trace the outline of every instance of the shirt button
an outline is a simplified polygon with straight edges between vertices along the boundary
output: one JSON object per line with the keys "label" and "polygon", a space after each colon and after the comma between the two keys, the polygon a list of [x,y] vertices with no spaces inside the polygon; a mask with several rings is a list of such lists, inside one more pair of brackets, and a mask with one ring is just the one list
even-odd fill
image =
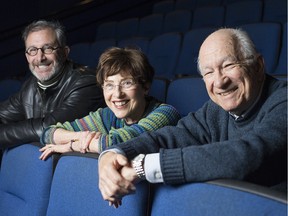
{"label": "shirt button", "polygon": [[158,171],[156,171],[154,175],[155,177],[155,179],[161,179],[162,177],[160,172]]}

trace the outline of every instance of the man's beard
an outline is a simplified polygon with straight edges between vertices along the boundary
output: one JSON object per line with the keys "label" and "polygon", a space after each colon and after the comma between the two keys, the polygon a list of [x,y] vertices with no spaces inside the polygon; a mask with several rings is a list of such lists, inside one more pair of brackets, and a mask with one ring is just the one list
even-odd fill
{"label": "man's beard", "polygon": [[38,73],[34,70],[33,69],[31,65],[29,65],[30,70],[35,77],[41,82],[44,82],[49,80],[56,76],[59,72],[60,73],[63,66],[65,62],[65,58],[62,56],[60,54],[57,61],[55,61],[55,66],[54,64],[49,74],[45,76],[39,76]]}

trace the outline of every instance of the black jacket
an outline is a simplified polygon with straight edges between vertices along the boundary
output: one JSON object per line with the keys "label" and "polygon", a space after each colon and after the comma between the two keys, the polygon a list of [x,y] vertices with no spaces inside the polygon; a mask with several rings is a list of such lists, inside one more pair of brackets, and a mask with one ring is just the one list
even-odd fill
{"label": "black jacket", "polygon": [[48,126],[58,122],[71,121],[77,118],[81,118],[89,113],[89,111],[94,111],[100,107],[104,107],[105,105],[101,88],[96,85],[96,73],[86,68],[67,61],[62,78],[59,80],[58,84],[48,88],[45,91],[38,87],[37,80],[34,76],[25,81],[20,91],[8,99],[0,104],[0,147],[3,148],[12,147],[21,144],[32,142],[39,142],[43,129]]}

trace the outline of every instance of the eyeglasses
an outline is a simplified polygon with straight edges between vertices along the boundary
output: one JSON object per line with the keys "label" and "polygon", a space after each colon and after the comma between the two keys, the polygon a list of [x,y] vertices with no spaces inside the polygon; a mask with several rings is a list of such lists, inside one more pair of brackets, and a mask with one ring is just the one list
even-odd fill
{"label": "eyeglasses", "polygon": [[127,90],[128,90],[132,88],[136,83],[136,82],[131,79],[129,79],[121,81],[119,85],[116,85],[112,83],[106,83],[103,85],[102,86],[104,90],[109,92],[110,90],[110,92],[114,90],[116,86],[118,86],[122,88],[120,89]]}
{"label": "eyeglasses", "polygon": [[34,47],[30,47],[24,52],[31,56],[33,56],[37,55],[39,48],[42,52],[42,53],[46,54],[50,54],[54,52],[53,51],[59,48],[62,48],[60,47],[53,47],[49,45],[46,45],[40,48]]}

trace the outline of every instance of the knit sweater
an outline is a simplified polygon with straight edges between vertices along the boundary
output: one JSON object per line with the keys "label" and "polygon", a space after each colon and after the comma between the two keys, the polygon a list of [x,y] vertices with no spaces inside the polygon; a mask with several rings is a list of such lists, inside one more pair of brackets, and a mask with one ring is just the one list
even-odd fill
{"label": "knit sweater", "polygon": [[120,143],[126,141],[143,133],[149,131],[153,131],[167,125],[176,125],[179,119],[180,119],[180,115],[176,109],[170,105],[165,104],[158,101],[151,97],[147,98],[148,105],[145,111],[141,120],[135,124],[129,125],[126,124],[124,119],[118,119],[109,107],[103,108],[99,108],[96,112],[91,112],[86,116],[80,119],[77,119],[71,122],[59,123],[52,125],[46,129],[42,135],[41,140],[41,144],[53,143],[53,134],[56,128],[62,128],[71,131],[98,131],[102,133],[99,139],[99,144],[98,144],[100,152],[104,150],[108,147],[112,145]]}
{"label": "knit sweater", "polygon": [[195,113],[191,113],[187,116],[181,119],[176,126],[168,126],[151,133],[146,133],[138,137],[116,146],[124,152],[130,160],[140,153],[146,154],[160,152],[160,162],[163,179],[166,184],[176,184],[190,182],[199,182],[223,178],[229,178],[249,181],[262,185],[271,186],[287,180],[287,166],[286,162],[287,154],[287,86],[286,82],[277,80],[267,75],[266,80],[260,98],[256,104],[243,119],[236,120],[219,106],[210,100],[199,110]]}

